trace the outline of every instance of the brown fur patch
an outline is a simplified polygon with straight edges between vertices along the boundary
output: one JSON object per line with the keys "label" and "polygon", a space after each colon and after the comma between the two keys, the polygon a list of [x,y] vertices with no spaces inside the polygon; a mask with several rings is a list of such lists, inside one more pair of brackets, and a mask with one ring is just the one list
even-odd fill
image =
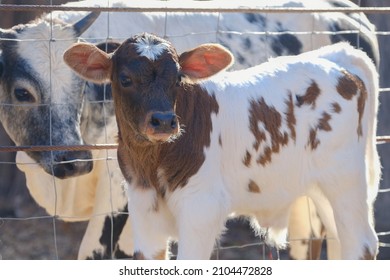
{"label": "brown fur patch", "polygon": [[357,94],[358,86],[357,88],[356,80],[353,76],[353,75],[346,71],[342,71],[343,75],[338,79],[338,83],[336,87],[337,91],[343,98],[347,100],[352,100],[353,96]]}
{"label": "brown fur patch", "polygon": [[286,121],[290,131],[290,136],[295,142],[296,138],[296,133],[295,129],[296,121],[294,110],[294,105],[293,98],[291,92],[290,92],[288,96],[289,99],[286,102],[287,108],[287,112],[285,113],[286,117]]}
{"label": "brown fur patch", "polygon": [[278,153],[282,145],[287,145],[288,141],[288,137],[287,133],[281,133],[280,129],[282,121],[282,117],[280,113],[273,107],[266,104],[263,98],[257,100],[252,100],[249,112],[250,116],[249,123],[250,121],[250,129],[254,136],[256,140],[253,146],[257,151],[261,142],[266,140],[265,132],[260,131],[258,124],[260,121],[263,125],[265,130],[270,134],[271,139],[271,147],[265,148],[263,154],[261,154],[257,160],[257,162],[263,165],[263,166],[271,161],[271,157],[272,153]]}
{"label": "brown fur patch", "polygon": [[251,179],[248,185],[248,188],[249,192],[256,193],[261,193],[261,191],[260,187],[253,181]]}
{"label": "brown fur patch", "polygon": [[331,120],[331,115],[325,112],[324,111],[320,120],[319,118],[318,128],[319,130],[330,131],[331,131],[331,127],[329,123],[330,118]]}
{"label": "brown fur patch", "polygon": [[347,100],[351,100],[353,96],[359,94],[357,102],[357,109],[359,117],[359,121],[357,131],[358,136],[362,136],[362,127],[361,122],[363,115],[366,101],[367,97],[367,90],[365,85],[363,81],[357,76],[350,73],[346,71],[342,71],[343,75],[339,78],[337,88],[336,86],[338,92],[341,96]]}
{"label": "brown fur patch", "polygon": [[313,128],[315,129],[311,129],[309,135],[309,143],[308,143],[312,150],[315,150],[320,143],[320,142],[317,138],[317,128]]}
{"label": "brown fur patch", "polygon": [[133,260],[146,260],[146,259],[143,253],[139,251],[135,251],[137,252],[134,252],[133,256]]}
{"label": "brown fur patch", "polygon": [[318,146],[320,143],[319,139],[317,138],[317,134],[318,130],[327,131],[331,131],[332,129],[329,123],[330,119],[331,119],[331,115],[325,112],[323,112],[322,117],[318,120],[318,124],[313,128],[310,130],[308,144],[311,148],[313,150],[315,150]]}
{"label": "brown fur patch", "polygon": [[261,165],[264,166],[268,163],[270,163],[272,159],[271,157],[272,153],[272,149],[269,147],[265,147],[263,152],[264,153],[260,155],[256,162]]}
{"label": "brown fur patch", "polygon": [[204,148],[210,146],[211,140],[212,125],[211,114],[218,114],[219,106],[215,96],[211,96],[205,92],[198,86],[194,86],[191,91],[183,92],[178,93],[177,102],[177,107],[176,112],[181,122],[184,126],[185,131],[182,136],[173,143],[164,145],[161,154],[162,162],[161,166],[165,171],[166,177],[169,184],[169,188],[173,190],[180,186],[184,186],[192,175],[198,171],[205,159]]}
{"label": "brown fur patch", "polygon": [[250,167],[251,163],[251,159],[252,157],[250,153],[248,152],[250,151],[246,151],[246,153],[243,160],[243,164],[247,167]]}
{"label": "brown fur patch", "polygon": [[335,113],[340,113],[341,111],[341,107],[337,102],[333,102],[335,103],[332,103],[332,111]]}
{"label": "brown fur patch", "polygon": [[305,95],[296,97],[297,100],[297,104],[299,107],[303,105],[310,105],[312,109],[315,109],[316,105],[316,101],[317,99],[320,94],[320,90],[316,82],[314,81],[313,80],[311,84],[307,89]]}
{"label": "brown fur patch", "polygon": [[260,104],[253,101],[251,102],[250,115],[250,129],[253,134],[255,138],[255,142],[253,143],[253,147],[257,152],[258,150],[261,142],[265,140],[266,140],[266,136],[264,132],[259,129],[258,125],[258,121],[260,121],[265,118],[265,112],[261,112]]}

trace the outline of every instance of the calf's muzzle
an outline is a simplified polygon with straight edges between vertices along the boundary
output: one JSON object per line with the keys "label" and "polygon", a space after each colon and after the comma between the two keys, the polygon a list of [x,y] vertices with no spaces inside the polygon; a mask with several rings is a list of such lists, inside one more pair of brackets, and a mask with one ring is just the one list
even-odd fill
{"label": "calf's muzzle", "polygon": [[145,124],[146,128],[145,129],[145,133],[150,140],[164,141],[168,140],[171,136],[176,135],[179,131],[179,126],[178,119],[175,113],[171,111],[165,112],[155,111],[147,114]]}

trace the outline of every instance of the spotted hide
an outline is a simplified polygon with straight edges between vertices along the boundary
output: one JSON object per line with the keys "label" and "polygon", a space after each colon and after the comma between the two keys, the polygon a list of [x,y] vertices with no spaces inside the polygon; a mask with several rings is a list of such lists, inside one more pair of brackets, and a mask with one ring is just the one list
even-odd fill
{"label": "spotted hide", "polygon": [[374,65],[365,53],[343,42],[296,56],[280,57],[246,70],[216,74],[230,66],[233,60],[231,53],[219,44],[204,44],[179,55],[167,40],[145,33],[129,38],[110,56],[90,44],[76,44],[65,52],[64,59],[73,70],[84,78],[96,82],[111,81],[118,128],[118,158],[120,167],[128,185],[129,210],[133,229],[135,255],[149,260],[160,256],[170,238],[178,239],[178,259],[208,259],[227,218],[239,214],[251,217],[254,230],[269,229],[269,237],[277,246],[283,246],[291,207],[296,199],[304,195],[312,199],[328,232],[337,238],[340,246],[337,257],[343,259],[375,258],[378,246],[372,213],[373,202],[379,185],[380,168],[375,139],[378,98],[378,75]]}

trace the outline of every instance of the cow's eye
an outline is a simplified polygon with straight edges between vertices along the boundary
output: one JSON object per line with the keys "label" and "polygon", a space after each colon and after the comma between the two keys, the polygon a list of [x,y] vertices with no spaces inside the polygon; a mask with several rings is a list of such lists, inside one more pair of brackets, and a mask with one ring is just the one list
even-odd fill
{"label": "cow's eye", "polygon": [[125,75],[120,75],[120,82],[123,88],[124,87],[128,87],[132,85],[132,81],[130,77]]}
{"label": "cow's eye", "polygon": [[34,97],[27,89],[21,88],[16,88],[14,91],[14,95],[16,99],[20,102],[28,102],[30,103],[35,102],[35,98]]}

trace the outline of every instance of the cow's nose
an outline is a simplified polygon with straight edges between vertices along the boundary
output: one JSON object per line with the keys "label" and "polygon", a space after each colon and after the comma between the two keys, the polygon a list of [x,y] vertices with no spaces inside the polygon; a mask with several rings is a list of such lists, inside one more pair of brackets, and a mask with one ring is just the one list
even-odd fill
{"label": "cow's nose", "polygon": [[60,152],[54,155],[53,175],[60,179],[64,179],[77,176],[86,174],[90,172],[93,168],[93,164],[91,160],[92,159],[92,155],[90,151],[72,151],[70,152]]}
{"label": "cow's nose", "polygon": [[150,125],[153,127],[156,132],[161,133],[172,133],[176,130],[178,125],[176,113],[175,115],[173,112],[156,112],[151,115],[150,120]]}

